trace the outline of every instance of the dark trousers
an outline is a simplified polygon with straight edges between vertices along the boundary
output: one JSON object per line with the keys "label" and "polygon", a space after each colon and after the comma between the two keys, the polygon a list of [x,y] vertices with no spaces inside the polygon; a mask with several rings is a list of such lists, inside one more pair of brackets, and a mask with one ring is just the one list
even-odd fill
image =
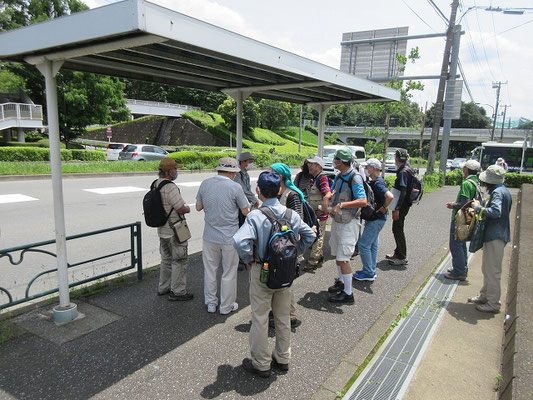
{"label": "dark trousers", "polygon": [[408,213],[410,207],[402,207],[399,211],[399,219],[395,221],[393,220],[392,230],[396,244],[396,248],[394,252],[395,257],[402,260],[407,258],[407,254],[406,241],[404,231],[404,226],[405,218]]}

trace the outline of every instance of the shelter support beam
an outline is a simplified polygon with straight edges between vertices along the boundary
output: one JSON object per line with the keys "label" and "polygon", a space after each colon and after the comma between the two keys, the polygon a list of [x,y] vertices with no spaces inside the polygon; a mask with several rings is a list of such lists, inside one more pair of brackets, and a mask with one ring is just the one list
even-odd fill
{"label": "shelter support beam", "polygon": [[323,157],[324,140],[325,120],[325,114],[330,105],[324,104],[312,104],[311,107],[317,111],[319,115],[318,126],[318,156]]}
{"label": "shelter support beam", "polygon": [[57,90],[56,75],[64,62],[60,61],[52,61],[46,60],[36,66],[43,75],[45,79],[48,124],[49,128],[50,153],[54,206],[55,232],[58,276],[59,300],[59,306],[54,308],[54,320],[57,322],[69,322],[77,317],[77,306],[70,303],[68,280],[66,236],[61,168],[59,124],[57,94]]}
{"label": "shelter support beam", "polygon": [[242,151],[243,121],[243,103],[252,93],[248,91],[238,90],[224,90],[227,94],[235,100],[236,104],[236,154],[238,160]]}

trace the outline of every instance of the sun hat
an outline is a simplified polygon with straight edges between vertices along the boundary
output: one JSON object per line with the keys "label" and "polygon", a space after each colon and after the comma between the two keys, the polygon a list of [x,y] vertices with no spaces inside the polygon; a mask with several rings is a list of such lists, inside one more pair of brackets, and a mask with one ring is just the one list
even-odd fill
{"label": "sun hat", "polygon": [[321,157],[317,156],[312,157],[314,158],[308,158],[307,161],[308,163],[312,163],[320,165],[323,169],[324,165],[324,161]]}
{"label": "sun hat", "polygon": [[468,169],[474,171],[479,171],[481,168],[480,164],[478,161],[474,160],[468,160],[465,164],[464,166]]}
{"label": "sun hat", "polygon": [[374,158],[370,158],[365,161],[366,162],[361,163],[361,166],[365,167],[366,166],[370,166],[375,168],[378,170],[382,170],[382,164],[378,159]]}
{"label": "sun hat", "polygon": [[267,171],[263,171],[259,176],[257,181],[257,185],[262,192],[272,189],[278,193],[281,183],[281,179],[278,173]]}
{"label": "sun hat", "polygon": [[490,184],[502,184],[504,181],[505,173],[505,169],[499,166],[495,165],[490,165],[486,170],[481,173],[479,177],[480,181]]}
{"label": "sun hat", "polygon": [[159,169],[164,171],[168,171],[173,168],[179,169],[183,166],[179,164],[172,158],[170,157],[165,157],[160,161],[159,168]]}
{"label": "sun hat", "polygon": [[239,162],[245,161],[251,159],[255,159],[255,157],[249,152],[244,152],[242,153],[241,153],[238,159]]}
{"label": "sun hat", "polygon": [[337,158],[344,162],[350,162],[352,159],[352,154],[351,150],[347,147],[345,147],[336,151],[334,158]]}
{"label": "sun hat", "polygon": [[240,168],[235,158],[227,157],[219,158],[218,165],[216,168],[217,171],[232,172],[239,172]]}

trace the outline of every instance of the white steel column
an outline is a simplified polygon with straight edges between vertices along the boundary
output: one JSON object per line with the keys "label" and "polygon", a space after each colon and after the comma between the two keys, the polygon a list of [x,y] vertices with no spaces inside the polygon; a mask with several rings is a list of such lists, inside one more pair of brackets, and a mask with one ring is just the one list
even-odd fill
{"label": "white steel column", "polygon": [[242,128],[243,120],[243,96],[241,91],[237,91],[234,98],[236,102],[236,146],[237,160],[238,160],[242,151],[242,137],[243,131],[242,133],[243,126]]}
{"label": "white steel column", "polygon": [[23,143],[25,142],[25,136],[23,128],[17,128],[17,141]]}
{"label": "white steel column", "polygon": [[60,141],[58,111],[56,75],[63,63],[62,61],[51,61],[47,60],[36,66],[45,78],[48,124],[49,130],[50,152],[50,158],[52,178],[54,209],[55,229],[59,295],[59,306],[54,308],[54,320],[57,322],[67,322],[77,318],[77,306],[70,303],[68,280],[67,259],[66,236],[62,183],[60,149]]}
{"label": "white steel column", "polygon": [[321,104],[312,104],[311,107],[317,111],[319,115],[318,126],[318,156],[323,157],[324,138],[325,120],[325,113],[329,107],[329,105]]}

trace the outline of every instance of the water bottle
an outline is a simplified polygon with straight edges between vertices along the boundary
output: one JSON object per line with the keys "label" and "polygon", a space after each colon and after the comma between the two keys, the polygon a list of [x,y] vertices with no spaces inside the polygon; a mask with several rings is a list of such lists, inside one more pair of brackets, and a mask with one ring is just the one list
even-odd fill
{"label": "water bottle", "polygon": [[269,273],[269,267],[268,263],[264,262],[260,272],[260,282],[266,284],[268,283]]}
{"label": "water bottle", "polygon": [[[329,206],[328,205],[327,212],[330,213],[332,211],[333,207]],[[322,209],[322,205],[319,205],[318,208],[319,210],[323,211]]]}

